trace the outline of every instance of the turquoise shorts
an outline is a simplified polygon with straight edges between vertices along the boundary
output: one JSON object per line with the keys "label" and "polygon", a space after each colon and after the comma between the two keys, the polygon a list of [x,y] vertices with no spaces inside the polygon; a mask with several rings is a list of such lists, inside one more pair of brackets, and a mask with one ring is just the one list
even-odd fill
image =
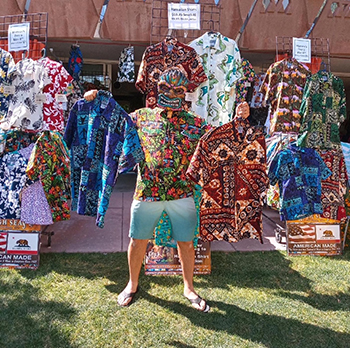
{"label": "turquoise shorts", "polygon": [[157,225],[163,211],[166,211],[170,220],[172,228],[172,238],[177,241],[188,242],[193,240],[197,223],[197,219],[196,210],[193,197],[189,197],[187,198],[179,199],[172,201],[163,201],[149,202],[133,200],[131,207],[130,226],[129,237],[136,239],[150,239],[154,238],[154,230]]}

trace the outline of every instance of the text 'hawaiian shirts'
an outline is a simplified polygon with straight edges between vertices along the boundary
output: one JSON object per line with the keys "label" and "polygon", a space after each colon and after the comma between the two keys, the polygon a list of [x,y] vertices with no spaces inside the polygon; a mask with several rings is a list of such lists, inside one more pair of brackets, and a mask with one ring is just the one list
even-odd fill
{"label": "text 'hawaiian shirts'", "polygon": [[303,65],[293,58],[286,58],[271,65],[267,71],[264,81],[261,87],[261,91],[264,95],[266,100],[271,104],[270,117],[270,127],[269,134],[273,134],[275,132],[298,132],[301,124],[301,118],[299,111],[307,78],[310,74],[310,71]]}
{"label": "text 'hawaiian shirts'", "polygon": [[272,160],[268,173],[271,185],[278,183],[280,192],[280,200],[281,204],[280,213],[281,220],[295,220],[315,214],[323,214],[323,208],[321,202],[321,180],[325,180],[332,174],[320,156],[314,149],[308,148],[300,148],[292,143],[288,148],[279,152]]}
{"label": "text 'hawaiian shirts'", "polygon": [[92,101],[80,100],[74,105],[69,117],[64,137],[71,152],[72,174],[72,210],[77,210],[78,214],[84,215],[97,216],[96,223],[99,228],[104,227],[104,220],[115,181],[117,176],[117,172],[122,173],[132,168],[144,157],[134,124],[127,113],[113,98],[110,92],[99,91],[96,98]]}
{"label": "text 'hawaiian shirts'", "polygon": [[341,148],[339,130],[340,124],[346,119],[346,98],[343,81],[338,77],[329,72],[324,71],[320,71],[314,74],[307,80],[301,105],[300,114],[302,117],[302,122],[297,143],[299,146],[306,147],[324,149],[337,149]]}
{"label": "text 'hawaiian shirts'", "polygon": [[153,108],[157,106],[157,98],[158,94],[157,89],[157,84],[160,76],[163,71],[169,68],[176,67],[182,68],[190,82],[188,86],[188,92],[192,92],[203,82],[207,80],[207,77],[205,73],[199,57],[194,49],[189,46],[182,43],[174,38],[170,40],[166,40],[148,47],[146,49],[143,55],[138,74],[137,80],[135,84],[136,88],[146,95],[146,107]]}
{"label": "text 'hawaiian shirts'", "polygon": [[189,44],[189,45],[194,48],[200,57],[206,74],[209,78],[196,90],[197,99],[192,105],[191,110],[195,113],[203,118],[210,124],[216,126],[224,124],[230,121],[234,112],[234,90],[235,82],[239,79],[240,75],[238,69],[241,58],[239,50],[235,41],[224,36],[219,33],[206,33]]}
{"label": "text 'hawaiian shirts'", "polygon": [[145,160],[140,162],[134,199],[144,201],[168,201],[193,196],[194,184],[188,180],[185,174],[200,137],[204,134],[207,128],[204,120],[195,116],[191,113],[184,111],[172,111],[168,118],[166,110],[159,108],[151,109],[149,108],[143,108],[136,111],[130,115],[135,122],[143,150],[145,154]]}
{"label": "text 'hawaiian shirts'", "polygon": [[244,238],[251,238],[258,239],[262,244],[262,208],[268,185],[268,178],[266,172],[266,152],[265,137],[261,131],[252,127],[245,123],[245,127],[230,122],[209,132],[201,138],[187,172],[187,176],[202,187],[202,198],[200,206],[200,234],[203,241],[223,240],[230,242],[236,242]]}
{"label": "text 'hawaiian shirts'", "polygon": [[61,64],[50,59],[46,57],[38,61],[47,69],[51,83],[44,87],[43,92],[46,97],[46,101],[43,105],[43,116],[44,128],[50,130],[63,132],[65,124],[64,121],[64,117],[62,103],[57,101],[56,95],[62,93],[73,79],[69,74],[65,68]]}
{"label": "text 'hawaiian shirts'", "polygon": [[0,119],[1,119],[6,116],[8,111],[9,99],[12,96],[9,94],[4,94],[3,90],[3,86],[10,85],[10,81],[8,73],[14,68],[15,64],[14,60],[11,54],[8,52],[0,48]]}

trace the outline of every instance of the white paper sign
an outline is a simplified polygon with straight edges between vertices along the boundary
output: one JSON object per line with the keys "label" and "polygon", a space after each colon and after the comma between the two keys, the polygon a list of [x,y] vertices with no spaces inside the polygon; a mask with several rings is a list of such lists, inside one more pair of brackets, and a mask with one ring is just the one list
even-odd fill
{"label": "white paper sign", "polygon": [[38,104],[46,103],[46,95],[42,93],[39,93],[35,95],[35,103]]}
{"label": "white paper sign", "polygon": [[300,62],[307,63],[311,63],[311,39],[293,38],[293,58]]}
{"label": "white paper sign", "polygon": [[10,24],[8,30],[8,47],[9,51],[20,51],[25,50],[29,51],[29,31],[30,25],[29,21],[24,23],[16,24]]}
{"label": "white paper sign", "polygon": [[168,3],[168,29],[185,29],[200,30],[200,4],[173,3]]}

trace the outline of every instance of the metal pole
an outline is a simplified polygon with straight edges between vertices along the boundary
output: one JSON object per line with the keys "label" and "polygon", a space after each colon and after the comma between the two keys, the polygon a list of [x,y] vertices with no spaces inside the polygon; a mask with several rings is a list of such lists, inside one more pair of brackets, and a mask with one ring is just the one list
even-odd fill
{"label": "metal pole", "polygon": [[235,40],[237,45],[238,45],[238,43],[246,26],[247,25],[249,20],[251,16],[255,6],[258,0],[254,0],[254,1],[250,9],[242,26]]}
{"label": "metal pole", "polygon": [[326,5],[328,1],[329,0],[324,0],[323,3],[320,8],[318,13],[315,18],[310,28],[307,32],[304,38],[308,38],[310,34],[314,28]]}

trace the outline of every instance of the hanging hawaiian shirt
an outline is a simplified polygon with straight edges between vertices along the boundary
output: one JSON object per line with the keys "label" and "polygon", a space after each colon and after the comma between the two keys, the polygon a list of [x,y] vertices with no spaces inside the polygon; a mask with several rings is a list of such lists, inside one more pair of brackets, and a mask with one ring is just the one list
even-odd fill
{"label": "hanging hawaiian shirt", "polygon": [[0,48],[0,120],[4,117],[6,117],[8,111],[9,101],[11,94],[5,94],[3,88],[5,86],[7,86],[11,84],[10,77],[8,74],[14,67],[15,66],[15,62],[11,54],[8,52]]}
{"label": "hanging hawaiian shirt", "polygon": [[240,67],[239,69],[241,76],[236,82],[235,89],[235,105],[237,105],[242,102],[246,101],[247,96],[248,92],[248,89],[251,88],[255,77],[255,72],[253,67],[250,62],[246,59],[242,58],[240,63]]}
{"label": "hanging hawaiian shirt", "polygon": [[135,82],[135,73],[134,52],[134,47],[132,46],[130,47],[124,48],[121,52],[119,60],[119,69],[117,79],[117,81],[122,82],[127,82],[131,83]]}
{"label": "hanging hawaiian shirt", "polygon": [[253,82],[253,93],[252,98],[250,102],[250,107],[252,108],[256,108],[265,107],[264,96],[264,95],[260,90],[266,75],[267,74],[261,73],[259,73],[255,75]]}
{"label": "hanging hawaiian shirt", "polygon": [[297,147],[295,144],[290,144],[288,148],[279,152],[273,159],[268,172],[270,182],[273,186],[278,182],[280,193],[281,206],[280,211],[281,220],[295,220],[315,214],[323,214],[323,208],[321,202],[321,180],[325,180],[332,174],[318,153],[314,149]]}
{"label": "hanging hawaiian shirt", "polygon": [[1,130],[0,128],[0,153],[13,152],[29,146],[30,144],[35,143],[39,136],[39,133],[35,133],[23,131],[19,129]]}
{"label": "hanging hawaiian shirt", "polygon": [[66,69],[61,64],[46,57],[38,61],[47,69],[51,83],[44,87],[43,92],[46,97],[46,101],[43,105],[43,120],[44,126],[43,126],[46,130],[50,130],[63,132],[65,124],[64,123],[64,118],[62,105],[62,101],[57,99],[57,95],[60,95],[66,89],[69,84],[73,79],[68,73]]}
{"label": "hanging hawaiian shirt", "polygon": [[26,174],[27,162],[24,156],[23,156],[17,152],[13,153],[8,153],[0,157],[0,219],[20,219],[21,213],[20,194],[22,190],[26,185],[31,183]]}
{"label": "hanging hawaiian shirt", "polygon": [[323,213],[321,217],[340,221],[346,219],[346,214],[344,197],[346,193],[347,189],[348,175],[342,150],[341,148],[336,150],[317,150],[317,151],[329,169],[332,173],[329,177],[321,182],[321,200],[323,208]]}
{"label": "hanging hawaiian shirt", "polygon": [[[50,207],[47,200],[42,184],[40,180],[38,180],[22,190],[21,195],[21,211],[20,220],[28,224],[48,225],[53,224],[52,216]],[[27,147],[20,150],[19,153],[29,160],[32,151],[35,145],[34,142]]]}
{"label": "hanging hawaiian shirt", "polygon": [[147,108],[142,108],[130,114],[136,125],[143,150],[145,154],[145,159],[139,163],[136,187],[134,195],[134,199],[142,201],[169,201],[193,196],[194,184],[186,178],[186,171],[197,144],[201,136],[209,129],[204,120],[186,111],[174,111],[168,114],[164,109],[158,107],[153,109]]}
{"label": "hanging hawaiian shirt", "polygon": [[265,137],[260,130],[250,126],[247,122],[241,124],[230,122],[222,126],[218,127],[204,135],[199,142],[187,172],[187,176],[202,187],[202,197],[200,207],[200,234],[203,241],[224,240],[228,242],[236,242],[245,238],[254,238],[263,243],[262,236],[262,210],[268,182],[266,171],[266,152]]}
{"label": "hanging hawaiian shirt", "polygon": [[340,124],[346,119],[346,96],[343,81],[338,77],[329,72],[324,71],[320,71],[314,74],[308,79],[304,90],[304,94],[300,110],[300,114],[303,118],[297,143],[299,146],[306,147],[324,149],[338,149],[341,147],[339,130]]}
{"label": "hanging hawaiian shirt", "polygon": [[47,200],[51,210],[53,222],[70,219],[70,209],[68,203],[70,199],[70,163],[68,151],[64,142],[62,136],[59,132],[47,131],[43,131],[36,143],[30,157],[27,169],[27,174],[30,179],[34,181],[40,179],[44,189]]}
{"label": "hanging hawaiian shirt", "polygon": [[68,63],[68,71],[71,76],[77,81],[79,81],[82,68],[83,64],[83,58],[82,53],[79,46],[77,45],[72,45],[70,51],[70,55]]}
{"label": "hanging hawaiian shirt", "polygon": [[135,166],[144,157],[135,127],[129,116],[113,98],[110,92],[99,91],[96,98],[89,102],[83,99],[78,101],[71,111],[64,136],[71,154],[72,180],[72,210],[77,210],[78,214],[84,215],[97,216],[96,224],[100,228],[104,227],[104,220],[117,174],[126,172]]}
{"label": "hanging hawaiian shirt", "polygon": [[62,93],[66,95],[67,100],[66,104],[63,104],[64,114],[64,122],[65,126],[66,126],[69,116],[69,114],[75,103],[79,100],[83,98],[83,94],[82,89],[79,84],[76,80],[73,80],[67,87],[67,89]]}
{"label": "hanging hawaiian shirt", "polygon": [[194,49],[189,46],[184,44],[174,38],[169,40],[166,39],[154,45],[147,47],[143,55],[137,78],[135,85],[138,90],[146,95],[146,107],[153,108],[157,106],[158,97],[157,84],[160,76],[163,71],[169,68],[176,67],[182,68],[185,73],[187,78],[190,82],[188,86],[188,92],[192,92],[203,82],[207,80],[207,77],[205,73],[199,57]]}
{"label": "hanging hawaiian shirt", "polygon": [[286,58],[271,65],[267,71],[261,90],[264,95],[264,99],[271,104],[270,125],[269,134],[273,134],[275,132],[298,132],[301,124],[301,116],[299,112],[305,86],[307,78],[310,76],[310,71],[303,65],[293,58]]}
{"label": "hanging hawaiian shirt", "polygon": [[9,103],[8,114],[0,123],[0,128],[5,129],[9,129],[12,127],[17,127],[26,130],[41,130],[43,127],[43,101],[38,98],[40,96],[44,97],[43,93],[43,88],[52,82],[49,78],[47,70],[39,63],[31,59],[25,59],[20,61],[16,64],[14,72],[11,74],[12,84],[15,88],[15,92],[12,96]]}
{"label": "hanging hawaiian shirt", "polygon": [[[346,167],[347,173],[350,173],[350,143],[341,142],[341,145],[343,153],[345,163]],[[350,177],[348,174],[348,185],[350,188]]]}
{"label": "hanging hawaiian shirt", "polygon": [[234,92],[235,83],[241,76],[238,70],[241,58],[239,49],[235,41],[226,37],[219,33],[206,33],[189,44],[190,46],[194,48],[200,57],[206,74],[209,78],[196,90],[197,98],[192,104],[191,110],[196,114],[202,117],[210,124],[216,126],[224,124],[228,122],[233,118],[234,112],[234,103],[235,99]]}

